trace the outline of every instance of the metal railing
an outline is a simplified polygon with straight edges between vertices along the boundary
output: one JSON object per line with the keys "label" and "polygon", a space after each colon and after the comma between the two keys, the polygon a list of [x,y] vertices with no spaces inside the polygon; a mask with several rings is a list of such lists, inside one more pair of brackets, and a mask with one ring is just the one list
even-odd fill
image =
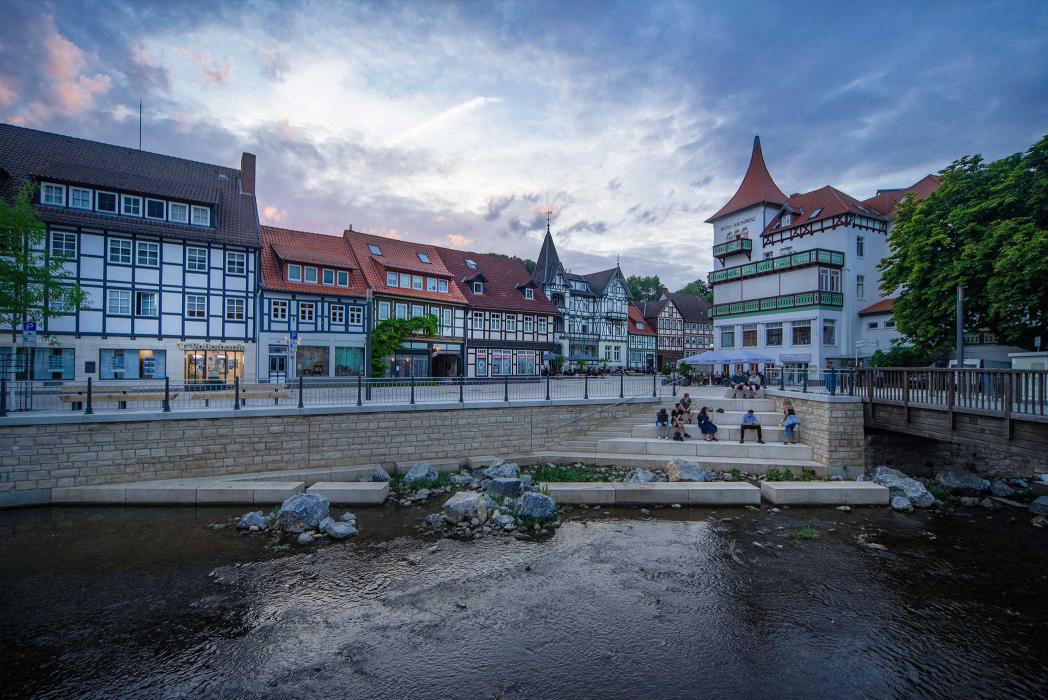
{"label": "metal railing", "polygon": [[1046,391],[1048,387],[1048,370],[981,369],[967,368],[865,368],[858,370],[858,386],[871,402],[940,407],[947,410],[981,412],[1005,416],[1046,416]]}
{"label": "metal railing", "polygon": [[629,402],[634,401],[642,397],[655,397],[668,395],[677,396],[677,388],[687,381],[684,377],[680,377],[676,379],[662,379],[660,384],[657,379],[652,389],[627,397],[623,397],[618,401],[611,404],[606,404],[601,407],[558,424],[546,428],[544,432],[548,433],[559,430],[583,420],[615,408]]}
{"label": "metal railing", "polygon": [[0,378],[0,417],[16,414],[127,413],[139,411],[168,412],[271,407],[331,407],[377,405],[401,406],[428,403],[463,403],[574,399],[624,399],[657,393],[661,376],[643,375],[578,376],[477,378],[443,377],[299,379],[281,383],[229,382],[175,382],[168,379],[131,381],[41,382],[16,382]]}

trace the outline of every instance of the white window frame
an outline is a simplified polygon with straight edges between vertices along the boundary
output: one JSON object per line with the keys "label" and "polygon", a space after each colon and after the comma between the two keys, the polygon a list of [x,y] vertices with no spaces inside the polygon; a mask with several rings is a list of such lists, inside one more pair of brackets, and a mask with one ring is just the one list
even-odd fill
{"label": "white window frame", "polygon": [[482,331],[485,329],[484,312],[480,311],[473,311],[471,317],[473,330],[478,331]]}
{"label": "white window frame", "polygon": [[246,303],[246,299],[239,297],[226,297],[224,307],[224,319],[228,321],[246,321],[247,312]]}
{"label": "white window frame", "polygon": [[273,321],[285,321],[288,319],[289,307],[289,303],[287,300],[273,299],[270,303],[270,319]]}
{"label": "white window frame", "polygon": [[336,270],[336,285],[340,287],[349,287],[349,272],[344,270]]}
{"label": "white window frame", "polygon": [[330,308],[330,323],[334,325],[341,325],[345,324],[345,305],[341,304],[332,304]]}
{"label": "white window frame", "polygon": [[[785,340],[785,330],[782,322],[769,322],[764,325],[764,341],[765,347],[782,347]],[[772,329],[777,329],[780,334],[779,342],[774,344],[769,339],[768,332]]]}
{"label": "white window frame", "polygon": [[348,324],[352,326],[360,326],[363,322],[363,311],[361,307],[357,306],[351,306],[349,309]]}
{"label": "white window frame", "polygon": [[877,321],[871,321],[867,323],[867,329],[870,330],[875,330],[879,328],[879,322]]}
{"label": "white window frame", "polygon": [[[95,210],[101,212],[114,214],[118,214],[120,210],[120,199],[118,194],[114,192],[96,190],[94,200]],[[100,204],[100,197],[103,195],[109,195],[113,197],[114,203],[113,209],[105,209]]]}
{"label": "white window frame", "polygon": [[537,321],[537,331],[540,335],[544,335],[548,333],[548,319],[545,317],[540,317]]}
{"label": "white window frame", "polygon": [[[136,217],[141,218],[143,214],[143,198],[139,196],[120,194],[120,214],[123,216]],[[128,210],[128,204],[137,205],[138,213],[130,212]]]}
{"label": "white window frame", "polygon": [[[321,272],[321,281],[323,285],[330,286],[335,286],[335,270],[327,268],[323,268]],[[330,281],[327,280],[330,273]]]}
{"label": "white window frame", "polygon": [[491,331],[502,331],[502,315],[497,313],[491,313],[489,316],[489,326]]}
{"label": "white window frame", "polygon": [[[175,223],[189,224],[189,213],[190,209],[188,204],[177,202],[169,202],[167,207],[168,211],[168,220]],[[176,210],[182,213],[180,217],[175,214]]]}
{"label": "white window frame", "polygon": [[394,272],[386,272],[386,285],[390,287],[399,287],[399,277],[398,273]]}
{"label": "white window frame", "polygon": [[[107,241],[107,252],[106,259],[108,264],[131,265],[134,259],[133,250],[133,244],[131,239],[123,238],[109,238]],[[123,253],[126,243],[126,260],[120,259],[114,259],[114,244],[119,244],[121,252],[119,257],[123,259]]]}
{"label": "white window frame", "polygon": [[786,227],[790,225],[792,220],[792,217],[790,213],[784,213],[781,218],[780,227]]}
{"label": "white window frame", "polygon": [[[841,275],[840,270],[828,268],[819,268],[819,291],[837,293],[841,292]],[[828,288],[824,288],[824,276],[826,280],[825,286]]]}
{"label": "white window frame", "polygon": [[307,284],[317,284],[319,279],[318,274],[318,268],[311,266],[305,266],[303,269],[303,282]]}
{"label": "white window frame", "polygon": [[287,278],[289,282],[302,282],[302,266],[297,264],[287,264]]}
{"label": "white window frame", "polygon": [[426,315],[426,310],[424,305],[418,304],[412,304],[410,311],[410,318],[415,318],[422,317]]}
{"label": "white window frame", "polygon": [[[143,318],[157,318],[159,315],[159,309],[160,295],[158,291],[146,290],[136,291],[134,300],[135,306],[134,312],[136,317]],[[153,307],[154,314],[144,313],[139,310],[143,307],[141,301],[149,296],[150,294],[155,299]]]}
{"label": "white window frame", "polygon": [[399,273],[399,288],[410,289],[411,287],[411,275],[407,273]]}
{"label": "white window frame", "polygon": [[201,294],[186,294],[185,299],[185,314],[187,319],[198,320],[207,319],[207,295]]}
{"label": "white window frame", "polygon": [[390,318],[390,302],[386,301],[380,301],[378,304],[378,311],[377,309],[378,320],[385,320]]}
{"label": "white window frame", "polygon": [[[166,201],[152,198],[146,198],[143,207],[143,214],[145,218],[155,220],[166,220],[167,212],[167,205]],[[159,203],[162,208],[162,214],[159,216],[150,216],[148,212],[150,203]]]}
{"label": "white window frame", "polygon": [[411,289],[420,291],[424,289],[423,277],[418,275],[411,275]]}
{"label": "white window frame", "polygon": [[298,322],[314,322],[316,317],[316,304],[313,302],[298,302]]}
{"label": "white window frame", "polygon": [[438,282],[438,293],[448,293],[449,289],[448,281],[441,278]]}
{"label": "white window frame", "polygon": [[[837,346],[837,324],[835,319],[822,319],[821,337],[822,345],[827,346]],[[827,329],[832,329],[832,338],[830,342],[827,341]]]}
{"label": "white window frame", "polygon": [[395,303],[395,316],[397,319],[406,320],[408,317],[407,303]]}
{"label": "white window frame", "polygon": [[438,282],[435,278],[430,278],[426,277],[426,290],[429,292],[437,292]]}
{"label": "white window frame", "polygon": [[856,236],[856,256],[859,258],[865,258],[865,236]]}
{"label": "white window frame", "polygon": [[865,299],[865,275],[856,275],[856,294],[857,298],[861,299]]}
{"label": "white window frame", "polygon": [[[791,346],[804,347],[808,347],[812,345],[812,324],[810,319],[808,320],[798,320],[790,322],[790,328],[791,334],[790,336]],[[795,331],[800,328],[803,328],[807,326],[809,338],[807,343],[797,343],[795,340]]]}
{"label": "white window frame", "polygon": [[[77,256],[78,241],[76,233],[61,231],[51,231],[50,256],[54,259],[75,260]],[[69,254],[69,245],[71,241],[72,252]],[[60,245],[55,244],[61,241]]]}
{"label": "white window frame", "polygon": [[[66,186],[55,183],[42,183],[40,189],[40,203],[45,205],[56,206],[66,206]],[[60,195],[57,199],[61,201],[55,201],[55,194]]]}
{"label": "white window frame", "polygon": [[[235,275],[247,275],[247,253],[242,251],[233,251],[227,250],[225,253],[225,270],[226,274]],[[239,260],[240,264],[233,263]],[[236,268],[242,268],[238,272]]]}
{"label": "white window frame", "polygon": [[[140,240],[136,241],[135,264],[140,267],[158,268],[160,264],[160,246],[159,242],[155,241]],[[148,251],[152,246],[155,253],[155,263],[143,262],[143,250]]]}
{"label": "white window frame", "polygon": [[474,281],[472,284],[473,293],[481,296],[484,292],[484,283],[481,281]]}
{"label": "white window frame", "polygon": [[525,299],[530,300],[534,300],[534,292],[533,288],[529,287],[525,287],[523,290],[523,295]]}
{"label": "white window frame", "polygon": [[[196,246],[186,246],[186,270],[190,272],[200,272],[207,273],[209,264],[209,249]],[[202,261],[199,257],[202,252]]]}
{"label": "white window frame", "polygon": [[[191,210],[190,219],[193,226],[204,226],[206,227],[211,225],[211,209],[207,207],[195,205],[191,205],[190,210]],[[198,214],[203,214],[203,221],[199,223],[198,218]]]}
{"label": "white window frame", "polygon": [[130,316],[132,299],[130,290],[122,289],[108,289],[107,293],[106,314],[110,316]]}
{"label": "white window frame", "polygon": [[[94,203],[94,191],[91,189],[71,186],[69,190],[69,207],[84,210],[92,210]],[[86,193],[87,197],[87,206],[76,205],[76,195]]]}
{"label": "white window frame", "polygon": [[507,314],[505,318],[504,326],[507,333],[517,333],[517,318],[515,314]]}

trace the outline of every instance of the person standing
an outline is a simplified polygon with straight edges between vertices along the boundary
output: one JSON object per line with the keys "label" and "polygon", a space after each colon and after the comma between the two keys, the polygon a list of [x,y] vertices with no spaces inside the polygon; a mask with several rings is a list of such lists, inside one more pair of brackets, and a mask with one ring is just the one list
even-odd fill
{"label": "person standing", "polygon": [[784,427],[784,444],[797,444],[796,429],[800,422],[791,401],[788,399],[783,400],[783,417],[782,424]]}
{"label": "person standing", "polygon": [[832,361],[828,360],[825,367],[825,382],[827,390],[831,395],[835,394],[835,375],[833,363]]}
{"label": "person standing", "polygon": [[758,438],[758,443],[764,444],[759,416],[756,415],[753,409],[749,409],[746,414],[743,415],[740,433],[740,445],[745,441],[746,430],[755,430]]}

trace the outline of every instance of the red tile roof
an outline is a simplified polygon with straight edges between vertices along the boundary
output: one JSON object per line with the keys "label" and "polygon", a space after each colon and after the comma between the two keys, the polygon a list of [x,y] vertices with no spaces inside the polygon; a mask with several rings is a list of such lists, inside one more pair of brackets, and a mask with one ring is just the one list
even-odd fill
{"label": "red tile roof", "polygon": [[755,137],[751,159],[746,173],[735,195],[715,214],[705,221],[709,223],[723,216],[746,209],[757,204],[764,203],[779,205],[786,201],[787,197],[776,185],[769,172],[764,160],[759,137]]}
{"label": "red tile roof", "polygon": [[938,176],[929,174],[909,187],[896,190],[887,190],[881,191],[869,199],[863,200],[862,204],[886,216],[894,217],[898,203],[908,194],[913,193],[917,199],[924,199],[941,186],[942,180]]}
{"label": "red tile roof", "polygon": [[[366,284],[353,252],[341,237],[266,226],[262,226],[263,249],[261,255],[262,288],[266,289],[323,295],[366,296]],[[349,287],[344,287],[287,281],[284,265],[287,261],[313,264],[317,266],[349,271]]]}
{"label": "red tile roof", "polygon": [[769,224],[762,235],[766,235],[787,228],[847,213],[852,213],[879,219],[885,218],[880,213],[871,209],[855,198],[831,186],[824,187],[802,194],[795,194],[788,197],[785,203],[789,208],[791,215],[790,224],[784,227],[779,225],[781,218],[774,218]]}
{"label": "red tile roof", "polygon": [[[354,253],[367,282],[376,293],[454,303],[465,303],[466,299],[454,281],[454,275],[447,269],[435,246],[408,241],[392,239],[354,231],[346,229],[342,236]],[[449,280],[449,292],[445,293],[386,286],[386,270],[411,273],[436,278]],[[370,252],[368,245],[378,246],[381,256]],[[418,256],[420,252],[428,256],[430,263],[423,263]]]}
{"label": "red tile roof", "polygon": [[[479,309],[502,310],[549,315],[559,315],[557,309],[544,295],[541,286],[534,282],[521,260],[488,254],[481,254],[449,248],[437,248],[443,262],[452,273],[460,290],[473,308]],[[479,295],[473,293],[471,285],[465,282],[479,277],[484,283],[484,293]],[[534,299],[526,299],[523,293],[524,286],[534,289]],[[476,263],[476,269],[470,268],[466,263],[467,258]]]}
{"label": "red tile roof", "polygon": [[860,316],[880,314],[891,313],[894,307],[894,298],[888,298],[880,301],[859,311]]}
{"label": "red tile roof", "polygon": [[[628,325],[628,333],[638,335],[651,336],[655,336],[656,332],[646,320],[641,310],[635,304],[630,303],[628,309],[629,322]],[[642,328],[636,324],[643,324]]]}

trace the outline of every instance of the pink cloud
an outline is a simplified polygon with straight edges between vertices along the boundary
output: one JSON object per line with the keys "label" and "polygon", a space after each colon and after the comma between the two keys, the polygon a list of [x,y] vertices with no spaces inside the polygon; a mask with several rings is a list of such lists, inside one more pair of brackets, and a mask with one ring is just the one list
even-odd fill
{"label": "pink cloud", "polygon": [[272,224],[283,223],[287,220],[287,213],[286,211],[270,205],[271,206],[265,206],[262,211],[262,218],[264,223]]}
{"label": "pink cloud", "polygon": [[451,247],[458,248],[463,248],[474,243],[474,239],[468,237],[457,233],[452,233],[447,236],[448,243]]}
{"label": "pink cloud", "polygon": [[201,79],[205,86],[210,85],[215,85],[217,86],[225,84],[231,76],[233,68],[231,61],[227,57],[221,65],[215,64],[201,66]]}
{"label": "pink cloud", "polygon": [[43,45],[46,53],[45,72],[53,78],[62,82],[73,81],[86,65],[86,59],[82,50],[60,33],[55,25],[53,17],[47,15],[45,22]]}
{"label": "pink cloud", "polygon": [[8,105],[12,103],[17,96],[17,94],[11,83],[10,79],[0,74],[0,105]]}

